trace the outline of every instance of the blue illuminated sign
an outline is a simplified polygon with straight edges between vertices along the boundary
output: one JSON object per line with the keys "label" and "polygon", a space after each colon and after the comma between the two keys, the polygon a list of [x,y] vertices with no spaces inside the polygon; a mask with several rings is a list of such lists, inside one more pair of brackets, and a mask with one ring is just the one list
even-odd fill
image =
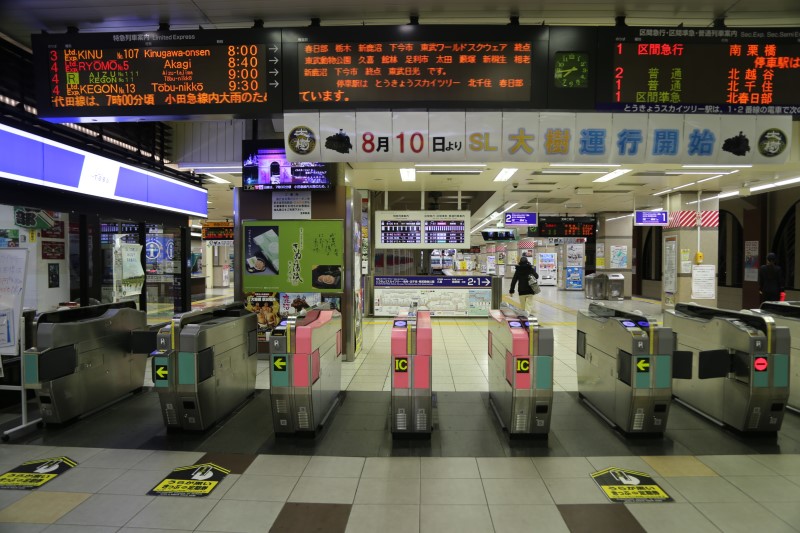
{"label": "blue illuminated sign", "polygon": [[625,320],[626,321],[622,321],[622,325],[628,328],[632,328],[636,326],[636,325],[633,321]]}
{"label": "blue illuminated sign", "polygon": [[394,321],[394,327],[403,328],[404,328],[407,326],[407,322],[402,320],[396,320],[398,321]]}
{"label": "blue illuminated sign", "polygon": [[537,213],[519,212],[505,212],[505,224],[508,225],[534,226],[538,226],[538,218]]}
{"label": "blue illuminated sign", "polygon": [[0,160],[0,177],[11,180],[165,210],[207,218],[207,207],[208,193],[205,189],[149,171],[137,168],[14,128],[0,124],[0,144],[3,148],[3,156]]}
{"label": "blue illuminated sign", "polygon": [[649,322],[645,321],[639,321],[638,324],[641,328],[649,328],[650,325]]}
{"label": "blue illuminated sign", "polygon": [[635,216],[634,225],[639,226],[666,226],[668,223],[668,212],[664,211],[635,211]]}
{"label": "blue illuminated sign", "polygon": [[513,328],[518,328],[522,327],[522,326],[521,322],[517,321],[509,321],[509,326]]}

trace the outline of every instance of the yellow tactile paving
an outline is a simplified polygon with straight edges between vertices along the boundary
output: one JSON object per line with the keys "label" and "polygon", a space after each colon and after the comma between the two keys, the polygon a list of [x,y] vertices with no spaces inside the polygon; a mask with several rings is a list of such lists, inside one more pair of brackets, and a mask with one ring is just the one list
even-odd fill
{"label": "yellow tactile paving", "polygon": [[92,495],[85,493],[59,492],[32,492],[32,493],[0,511],[0,523],[35,523],[52,524]]}
{"label": "yellow tactile paving", "polygon": [[717,473],[693,456],[642,456],[641,458],[646,462],[662,477],[718,477]]}

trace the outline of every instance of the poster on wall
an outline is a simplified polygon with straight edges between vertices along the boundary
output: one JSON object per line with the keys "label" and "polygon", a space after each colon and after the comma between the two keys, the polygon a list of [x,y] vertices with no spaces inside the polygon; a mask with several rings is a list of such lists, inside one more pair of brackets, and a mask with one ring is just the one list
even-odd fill
{"label": "poster on wall", "polygon": [[[26,272],[28,256],[28,251],[23,248],[0,249],[0,272],[4,273],[0,277],[0,354],[16,356],[20,355],[19,345],[20,319],[22,315],[22,305],[26,279]],[[0,359],[0,376],[2,376],[2,359]]]}
{"label": "poster on wall", "polygon": [[60,241],[41,241],[41,258],[44,260],[61,260],[65,259],[65,243]]}
{"label": "poster on wall", "polygon": [[0,248],[18,248],[20,243],[19,234],[19,230],[15,229],[0,229]]}
{"label": "poster on wall", "polygon": [[145,279],[145,273],[141,263],[141,258],[142,246],[134,243],[120,243],[118,248],[115,252],[115,257],[120,257],[120,273],[118,276],[115,268],[115,289],[118,293],[117,297],[127,297],[139,295],[142,291]]}
{"label": "poster on wall", "polygon": [[344,284],[343,256],[344,225],[342,220],[314,220],[310,221],[251,221],[243,223],[244,270],[242,280],[244,292],[268,291],[281,292],[342,292]]}
{"label": "poster on wall", "polygon": [[664,249],[662,274],[663,278],[663,289],[669,298],[677,291],[677,237],[671,236],[664,238]]}
{"label": "poster on wall", "polygon": [[64,228],[64,221],[55,221],[52,227],[41,230],[41,238],[54,239],[63,239],[65,235]]}
{"label": "poster on wall", "polygon": [[628,247],[625,245],[610,245],[610,269],[623,269],[627,268],[628,262]]}
{"label": "poster on wall", "polygon": [[585,245],[582,243],[568,243],[566,246],[566,267],[583,267],[585,262],[584,257]]}
{"label": "poster on wall", "polygon": [[715,265],[712,264],[708,265],[694,265],[692,269],[692,290],[691,299],[712,299],[716,298],[716,286]]}
{"label": "poster on wall", "polygon": [[749,281],[753,282],[758,281],[759,261],[759,241],[745,241],[744,250],[744,281]]}
{"label": "poster on wall", "polygon": [[56,288],[60,287],[60,265],[57,263],[48,263],[48,288]]}
{"label": "poster on wall", "polygon": [[257,341],[266,343],[268,332],[280,322],[280,312],[279,295],[275,292],[250,292],[245,294],[245,309],[256,314],[258,327],[257,332]]}
{"label": "poster on wall", "polygon": [[272,194],[272,219],[277,220],[295,220],[300,219],[311,220],[311,191],[274,191]]}
{"label": "poster on wall", "polygon": [[691,250],[687,248],[685,249],[680,249],[680,274],[690,274],[692,269],[691,254]]}
{"label": "poster on wall", "polygon": [[583,288],[583,269],[579,267],[571,267],[567,266],[565,270],[565,288],[568,290],[579,290]]}

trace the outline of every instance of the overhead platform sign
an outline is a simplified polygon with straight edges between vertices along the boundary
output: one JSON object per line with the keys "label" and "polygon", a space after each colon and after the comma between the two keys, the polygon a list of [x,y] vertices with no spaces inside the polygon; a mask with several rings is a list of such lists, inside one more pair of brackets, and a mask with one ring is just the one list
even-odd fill
{"label": "overhead platform sign", "polygon": [[219,115],[244,118],[282,112],[281,86],[280,30],[251,29],[247,30],[209,30],[136,33],[41,34],[32,36],[34,53],[38,116],[59,121],[98,120],[115,121],[145,117],[149,120],[177,118],[195,118],[208,115]]}
{"label": "overhead platform sign", "polygon": [[639,210],[635,211],[634,226],[668,226],[668,211],[648,211]]}

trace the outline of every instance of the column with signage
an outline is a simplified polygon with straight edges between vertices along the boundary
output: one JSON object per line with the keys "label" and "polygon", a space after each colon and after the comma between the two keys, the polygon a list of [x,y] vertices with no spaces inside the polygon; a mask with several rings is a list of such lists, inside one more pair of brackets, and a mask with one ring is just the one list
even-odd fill
{"label": "column with signage", "polygon": [[665,209],[669,214],[669,222],[663,233],[662,298],[662,308],[672,308],[677,303],[694,302],[702,305],[717,306],[718,297],[717,291],[719,203],[717,192],[690,192],[669,195],[665,200]]}
{"label": "column with signage", "polygon": [[623,297],[628,300],[632,295],[632,276],[634,272],[633,259],[635,255],[633,248],[633,222],[629,213],[599,213],[598,218],[598,229],[596,245],[596,262],[597,272],[602,272],[609,275],[614,274],[621,274],[624,278],[624,286]]}

